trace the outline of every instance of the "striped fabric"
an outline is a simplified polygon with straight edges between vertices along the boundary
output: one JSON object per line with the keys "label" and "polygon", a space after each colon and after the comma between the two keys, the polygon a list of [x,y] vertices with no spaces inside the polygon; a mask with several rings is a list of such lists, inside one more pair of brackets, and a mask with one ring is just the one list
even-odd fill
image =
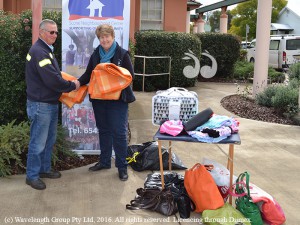
{"label": "striped fabric", "polygon": [[[74,104],[77,104],[82,103],[87,93],[88,89],[87,85],[82,85],[77,91],[73,91],[68,93],[63,93],[60,98],[59,100],[70,108],[73,107]],[[68,74],[64,72],[61,72],[63,79],[70,81],[74,80],[78,79],[77,78]]]}
{"label": "striped fabric", "polygon": [[118,100],[120,97],[122,90],[129,86],[132,80],[132,77],[129,71],[125,68],[119,67],[112,63],[99,63],[95,68],[92,73],[89,88],[88,86],[88,91],[92,99]]}

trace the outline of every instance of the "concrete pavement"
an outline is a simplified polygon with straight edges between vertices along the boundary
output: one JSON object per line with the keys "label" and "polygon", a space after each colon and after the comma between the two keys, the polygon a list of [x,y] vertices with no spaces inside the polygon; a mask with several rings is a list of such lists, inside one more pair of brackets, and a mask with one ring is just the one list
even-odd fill
{"label": "concrete pavement", "polygon": [[[112,169],[93,173],[88,172],[88,166],[62,172],[62,178],[55,180],[46,179],[47,189],[42,191],[34,190],[25,184],[25,175],[17,175],[6,178],[0,178],[0,224],[10,223],[15,224],[123,224],[181,224],[185,225],[194,224],[201,224],[201,215],[193,212],[190,220],[181,221],[178,214],[176,216],[166,217],[156,213],[144,210],[130,211],[125,209],[125,205],[134,198],[136,189],[143,186],[146,175],[151,171],[137,172],[129,168],[129,178],[127,182],[123,182],[118,179],[117,169],[113,167]],[[247,171],[251,174],[251,181],[274,197],[282,207],[287,218],[286,225],[294,225],[299,224],[300,216],[298,211],[300,207],[299,197],[300,193],[298,177],[300,165],[300,126],[281,125],[239,118],[235,116],[240,122],[240,129],[241,145],[235,145],[234,166],[234,175]],[[137,101],[130,105],[129,118],[132,135],[131,144],[142,143],[151,140],[158,128],[152,124],[151,119],[152,107],[151,103],[154,92],[148,93],[136,92]],[[212,159],[226,165],[227,157],[223,152],[228,152],[228,145],[187,143],[181,142],[172,142],[173,150],[187,167],[191,167],[197,162],[201,162],[203,157]],[[199,105],[199,112],[210,106],[216,114],[231,116],[232,114],[223,108],[220,104],[220,100],[225,96],[236,93],[236,88],[235,84],[207,83],[197,83],[196,87],[188,88],[198,93]],[[183,174],[185,171],[176,171]],[[162,144],[167,146],[167,142]]]}

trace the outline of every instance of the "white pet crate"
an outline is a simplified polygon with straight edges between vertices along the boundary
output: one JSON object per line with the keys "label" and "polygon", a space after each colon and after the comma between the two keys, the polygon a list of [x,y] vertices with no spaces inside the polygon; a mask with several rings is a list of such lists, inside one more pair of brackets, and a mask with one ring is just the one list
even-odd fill
{"label": "white pet crate", "polygon": [[173,87],[163,91],[157,91],[155,96],[152,97],[152,123],[155,125],[160,125],[161,121],[168,120],[180,120],[183,122],[185,122],[198,113],[198,97],[196,92],[186,90],[186,89],[178,87]]}

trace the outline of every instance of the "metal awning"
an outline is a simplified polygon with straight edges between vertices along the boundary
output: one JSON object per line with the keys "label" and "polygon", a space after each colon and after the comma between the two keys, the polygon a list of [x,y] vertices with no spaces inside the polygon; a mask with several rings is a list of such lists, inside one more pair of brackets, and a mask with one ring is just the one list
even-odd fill
{"label": "metal awning", "polygon": [[190,11],[200,7],[202,4],[199,2],[195,0],[188,0],[187,3],[187,11]]}
{"label": "metal awning", "polygon": [[202,13],[210,11],[217,9],[219,9],[226,6],[230,6],[233,5],[247,1],[249,0],[225,0],[223,1],[222,1],[209,5],[208,6],[196,9],[196,13]]}
{"label": "metal awning", "polygon": [[277,23],[271,23],[271,31],[292,31],[294,30],[290,25]]}

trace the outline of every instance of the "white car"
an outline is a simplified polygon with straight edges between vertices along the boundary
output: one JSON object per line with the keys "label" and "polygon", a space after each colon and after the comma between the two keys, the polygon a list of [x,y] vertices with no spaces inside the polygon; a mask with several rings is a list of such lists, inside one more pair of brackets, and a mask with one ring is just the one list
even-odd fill
{"label": "white car", "polygon": [[[300,36],[286,35],[282,34],[284,35],[271,35],[270,39],[269,54],[269,66],[280,70],[289,68],[290,65],[300,61]],[[254,63],[255,61],[255,55],[256,39],[254,39],[250,44],[247,50],[247,60]]]}

